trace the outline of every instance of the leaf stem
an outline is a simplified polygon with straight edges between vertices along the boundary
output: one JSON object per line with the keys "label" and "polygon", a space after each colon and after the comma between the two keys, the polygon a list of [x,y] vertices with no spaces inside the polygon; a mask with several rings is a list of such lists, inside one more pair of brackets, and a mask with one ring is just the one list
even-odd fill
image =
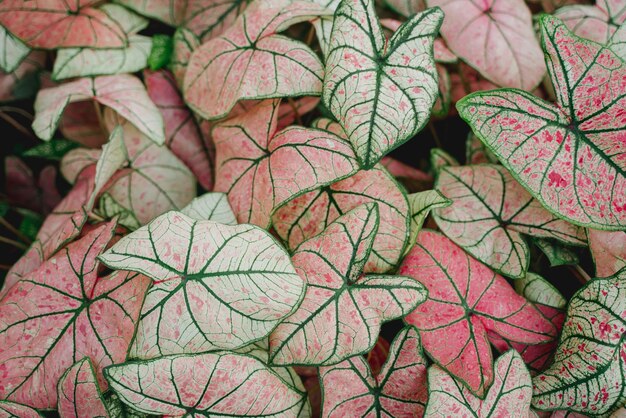
{"label": "leaf stem", "polygon": [[591,278],[589,275],[580,265],[577,264],[572,266],[572,265],[568,266],[575,276],[580,283],[584,284],[591,280]]}
{"label": "leaf stem", "polygon": [[102,113],[102,109],[100,103],[96,100],[93,101],[93,102],[99,125],[102,132],[102,133],[106,135],[107,131],[103,118]]}
{"label": "leaf stem", "polygon": [[467,79],[465,77],[461,69],[461,65],[459,62],[456,66],[457,72],[461,81],[461,83],[463,87],[466,94],[467,95],[471,93],[471,86]]}
{"label": "leaf stem", "polygon": [[26,244],[30,244],[32,242],[29,237],[28,237],[16,228],[2,217],[0,217],[0,224],[6,228],[9,231],[15,235],[22,241]]}
{"label": "leaf stem", "polygon": [[0,118],[7,122],[17,130],[28,137],[34,139],[36,139],[35,135],[31,133],[28,129],[23,126],[12,117],[10,116],[5,112],[0,109]]}
{"label": "leaf stem", "polygon": [[431,134],[432,135],[434,140],[437,147],[438,148],[443,149],[443,147],[439,137],[432,121],[429,121],[428,124],[429,129]]}
{"label": "leaf stem", "polygon": [[10,245],[11,245],[19,249],[26,250],[29,248],[24,244],[18,241],[14,240],[1,236],[0,237],[0,243],[4,243]]}

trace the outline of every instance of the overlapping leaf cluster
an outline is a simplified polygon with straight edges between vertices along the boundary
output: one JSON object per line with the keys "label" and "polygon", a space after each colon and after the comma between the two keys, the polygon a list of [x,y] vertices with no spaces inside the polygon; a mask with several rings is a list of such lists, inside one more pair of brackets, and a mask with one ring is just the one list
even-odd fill
{"label": "overlapping leaf cluster", "polygon": [[[62,417],[217,416],[284,417],[621,416],[626,406],[626,32],[625,0],[572,1],[420,0],[282,0],[32,1],[4,0],[0,5],[0,102],[17,102],[0,108],[0,116],[39,144],[6,159],[7,196],[0,205],[1,226],[16,236],[0,240],[25,252],[7,271],[0,292],[0,416],[34,417],[53,409]],[[410,140],[421,141],[426,126],[439,146],[431,149],[428,174],[387,155]],[[472,130],[466,140],[439,138],[437,123],[462,118]],[[24,127],[11,114],[29,116],[19,100],[34,98],[32,126]],[[465,166],[449,152],[454,141],[466,146]],[[36,175],[27,162],[33,158],[52,161]],[[57,166],[69,191],[57,190]],[[578,288],[568,301],[558,289]],[[595,279],[584,272],[594,262]]]}

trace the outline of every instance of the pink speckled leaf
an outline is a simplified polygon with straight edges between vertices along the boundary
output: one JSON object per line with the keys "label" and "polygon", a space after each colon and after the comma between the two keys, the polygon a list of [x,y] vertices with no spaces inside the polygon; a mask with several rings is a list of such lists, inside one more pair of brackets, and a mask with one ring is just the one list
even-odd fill
{"label": "pink speckled leaf", "polygon": [[426,299],[426,291],[422,285],[407,277],[378,275],[362,276],[363,269],[369,257],[378,225],[378,212],[376,203],[369,203],[357,207],[334,221],[320,234],[302,243],[293,254],[292,261],[298,272],[308,285],[302,303],[295,313],[284,320],[270,335],[270,359],[273,364],[286,365],[333,365],[350,357],[369,351],[375,344],[382,323],[405,315]]}
{"label": "pink speckled leaf", "polygon": [[610,50],[598,44],[575,37],[561,21],[545,15],[541,20],[542,38],[550,74],[557,95],[557,107],[520,90],[499,90],[469,95],[457,104],[460,115],[471,125],[474,132],[501,161],[519,182],[549,210],[575,224],[601,229],[623,229],[626,225],[626,138],[625,119],[622,111],[626,98],[626,85],[621,82],[626,75],[626,64]]}
{"label": "pink speckled leaf", "polygon": [[61,197],[56,187],[56,178],[57,172],[55,166],[47,166],[41,171],[37,180],[36,180],[32,171],[22,160],[14,156],[9,156],[4,159],[5,167],[5,175],[6,193],[10,204],[19,207],[29,209],[42,214],[47,215],[60,201]]}
{"label": "pink speckled leaf", "polygon": [[143,308],[136,338],[130,352],[133,357],[152,358],[167,354],[194,353],[220,348],[233,349],[267,336],[281,320],[291,313],[300,302],[304,289],[303,280],[296,274],[287,254],[266,231],[251,225],[225,225],[210,221],[195,220],[180,213],[171,211],[157,218],[148,225],[123,238],[100,257],[105,264],[113,268],[137,271],[149,276],[156,281],[148,294]]}
{"label": "pink speckled leaf", "polygon": [[60,379],[58,385],[58,410],[61,418],[71,418],[108,417],[109,413],[105,405],[93,367],[88,357],[86,357],[71,366],[63,375]]}
{"label": "pink speckled leaf", "polygon": [[587,230],[589,242],[589,248],[593,257],[594,262],[596,269],[596,277],[607,277],[613,275],[626,266],[626,232],[622,231],[609,232],[591,229]]}
{"label": "pink speckled leaf", "polygon": [[309,95],[320,95],[322,87],[323,67],[317,55],[306,45],[276,33],[286,29],[290,25],[311,19],[317,16],[331,14],[324,7],[307,1],[277,0],[273,2],[256,2],[247,9],[223,35],[207,42],[193,52],[186,72],[183,89],[186,101],[191,108],[206,119],[218,119],[227,115],[238,101],[244,99],[257,99]]}
{"label": "pink speckled leaf", "polygon": [[294,249],[302,242],[320,233],[337,218],[364,203],[374,202],[378,204],[379,214],[379,225],[373,244],[372,251],[364,269],[366,273],[384,273],[396,267],[409,241],[410,220],[408,216],[409,206],[405,193],[389,173],[382,166],[378,165],[370,170],[361,170],[351,177],[302,195],[290,201],[275,212],[272,218],[272,224],[279,237],[285,241],[290,249]]}
{"label": "pink speckled leaf", "polygon": [[409,326],[400,331],[392,343],[388,358],[379,374],[374,375],[364,358],[360,356],[353,357],[333,366],[320,368],[320,377],[323,396],[322,417],[398,417],[409,417],[422,416],[428,395],[426,385],[426,361],[423,357],[418,332],[414,327]]}
{"label": "pink speckled leaf", "polygon": [[450,49],[459,57],[476,69],[489,80],[503,87],[512,87],[531,90],[539,84],[545,73],[541,50],[534,34],[530,11],[523,0],[509,0],[505,1],[489,0],[426,0],[429,6],[441,6],[446,16],[441,31],[442,35]]}
{"label": "pink speckled leaf", "polygon": [[8,401],[4,401],[0,400],[0,416],[10,418],[42,418],[42,416],[35,410],[27,406],[12,402]]}
{"label": "pink speckled leaf", "polygon": [[163,124],[163,120],[159,111],[149,97],[141,81],[136,77],[126,74],[110,76],[104,76],[93,78],[83,78],[54,87],[40,90],[35,101],[35,119],[33,123],[33,130],[41,139],[48,140],[52,138],[66,106],[70,103],[89,100],[93,100],[116,111],[119,115],[131,122],[144,134],[158,144],[163,144],[165,140]]}
{"label": "pink speckled leaf", "polygon": [[489,389],[483,400],[474,395],[456,379],[441,368],[435,365],[428,370],[429,399],[424,418],[439,418],[470,416],[484,418],[510,417],[515,418],[527,418],[535,416],[530,410],[532,394],[531,377],[519,354],[512,349],[495,361],[495,376],[493,384]]}
{"label": "pink speckled leaf", "polygon": [[215,191],[228,193],[229,201],[239,221],[258,225],[264,228],[269,227],[272,213],[288,201],[304,193],[333,183],[355,173],[359,167],[349,143],[335,134],[317,129],[296,127],[290,127],[276,134],[279,109],[279,100],[267,100],[258,104],[247,113],[222,123],[212,130],[216,148],[216,180]]}
{"label": "pink speckled leaf", "polygon": [[362,168],[371,169],[383,156],[409,139],[424,127],[428,120],[437,95],[438,78],[432,53],[433,43],[444,15],[440,9],[430,9],[416,15],[402,25],[389,40],[387,44],[375,13],[373,1],[347,0],[341,3],[336,12],[326,65],[326,71],[322,101],[343,127],[356,153]]}
{"label": "pink speckled leaf", "polygon": [[530,303],[514,291],[505,279],[466,254],[448,238],[434,231],[422,230],[413,249],[405,258],[399,270],[399,274],[408,275],[426,286],[429,291],[428,300],[405,318],[406,322],[415,325],[419,330],[425,352],[437,363],[482,398],[493,381],[492,356],[487,335],[487,330],[515,342],[530,344],[547,343],[556,337],[555,327]]}
{"label": "pink speckled leaf", "polygon": [[6,0],[0,3],[0,24],[30,46],[34,48],[51,49],[72,47],[119,48],[126,46],[127,38],[121,26],[105,12],[90,6],[99,1],[93,0],[81,0],[70,2],[62,0],[31,1],[23,0]]}
{"label": "pink speckled leaf", "polygon": [[560,8],[553,14],[566,24],[569,29],[579,36],[599,43],[606,44],[613,35],[617,29],[626,19],[626,3],[622,0],[597,0],[596,5],[572,5]]}
{"label": "pink speckled leaf", "polygon": [[104,248],[112,237],[115,221],[96,228],[79,240],[72,243],[14,285],[0,301],[0,370],[3,376],[0,380],[0,396],[38,408],[47,409],[56,407],[57,401],[56,385],[64,371],[78,360],[88,355],[96,368],[100,385],[104,387],[101,371],[103,366],[124,361],[131,340],[134,334],[135,325],[149,280],[141,275],[125,272],[117,272],[105,278],[98,277],[96,257]]}
{"label": "pink speckled leaf", "polygon": [[586,234],[584,228],[573,225],[550,213],[519,184],[503,166],[483,164],[474,166],[445,167],[440,171],[434,188],[453,201],[451,205],[433,211],[433,216],[438,226],[445,235],[477,259],[501,274],[514,278],[523,278],[526,274],[530,260],[530,250],[522,234],[543,238],[555,238],[565,243],[582,246],[586,244]]}
{"label": "pink speckled leaf", "polygon": [[191,112],[186,106],[177,89],[175,81],[171,73],[164,71],[155,72],[146,70],[143,74],[149,96],[159,109],[163,117],[165,129],[165,143],[168,148],[187,165],[194,174],[203,188],[207,190],[213,190],[213,169],[212,162],[198,126]]}
{"label": "pink speckled leaf", "polygon": [[295,417],[301,407],[301,395],[258,359],[251,356],[223,352],[191,355],[172,355],[148,361],[130,362],[117,366],[108,367],[105,371],[106,377],[112,389],[116,392],[123,402],[144,413],[195,418],[214,416],[243,417]]}
{"label": "pink speckled leaf", "polygon": [[567,314],[554,361],[549,369],[533,379],[534,392],[533,406],[540,410],[565,409],[595,416],[600,415],[606,416],[626,403],[625,389],[626,353],[626,271],[622,271],[616,275],[606,278],[596,278],[590,281],[572,297],[568,305]]}
{"label": "pink speckled leaf", "polygon": [[7,273],[4,279],[4,282],[0,291],[0,300],[4,295],[12,285],[39,267],[44,262],[43,251],[40,241],[35,241],[31,246],[10,269]]}

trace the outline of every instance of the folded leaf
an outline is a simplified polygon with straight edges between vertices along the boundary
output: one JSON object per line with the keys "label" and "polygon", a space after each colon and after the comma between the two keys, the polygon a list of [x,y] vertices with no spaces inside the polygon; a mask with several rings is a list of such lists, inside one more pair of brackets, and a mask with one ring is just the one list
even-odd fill
{"label": "folded leaf", "polygon": [[626,151],[620,138],[625,134],[624,122],[619,116],[626,101],[626,94],[619,83],[626,74],[626,64],[610,50],[598,44],[575,37],[560,21],[545,15],[541,20],[542,36],[550,76],[554,84],[557,98],[557,107],[516,89],[470,94],[456,105],[460,114],[472,127],[475,133],[533,196],[540,200],[545,207],[557,215],[575,224],[601,229],[623,229],[626,225]]}
{"label": "folded leaf", "polygon": [[626,232],[622,231],[611,232],[588,229],[587,231],[589,242],[589,248],[593,257],[594,262],[596,269],[596,277],[607,277],[613,275],[626,266]]}
{"label": "folded leaf", "polygon": [[579,258],[575,252],[557,242],[546,239],[532,239],[532,241],[546,256],[550,262],[550,266],[575,265],[579,263]]}
{"label": "folded leaf", "polygon": [[444,196],[436,190],[427,190],[427,191],[411,194],[407,196],[410,207],[410,236],[409,245],[406,250],[407,253],[414,244],[426,218],[434,209],[447,207],[451,205],[452,201]]}
{"label": "folded leaf", "polygon": [[343,0],[336,12],[326,63],[326,71],[322,101],[343,127],[356,153],[362,168],[368,169],[374,166],[383,156],[409,139],[424,127],[428,120],[437,95],[438,81],[432,52],[433,44],[443,17],[441,9],[430,9],[414,16],[397,30],[386,45],[382,30],[375,14],[374,1]]}
{"label": "folded leaf", "polygon": [[626,384],[624,377],[626,366],[624,358],[626,350],[625,334],[626,330],[626,270],[607,278],[597,278],[590,281],[572,297],[568,306],[566,318],[554,361],[549,369],[533,379],[534,392],[532,405],[539,410],[565,409],[591,415],[607,415],[626,403],[624,391]]}
{"label": "folded leaf", "polygon": [[626,20],[626,9],[622,0],[597,0],[596,4],[592,6],[588,5],[572,5],[560,8],[553,14],[566,24],[569,29],[579,36],[599,43],[606,44],[615,32],[618,27]]}
{"label": "folded leaf", "polygon": [[86,357],[76,363],[67,370],[60,379],[58,385],[58,407],[60,418],[104,417],[109,417],[108,411],[101,394],[97,379],[90,360]]}
{"label": "folded leaf", "polygon": [[17,38],[4,28],[5,27],[0,26],[0,44],[2,52],[0,55],[0,69],[7,73],[13,72],[30,52],[30,48],[24,44]]}
{"label": "folded leaf", "polygon": [[350,357],[367,352],[374,346],[382,323],[405,315],[426,299],[426,289],[415,281],[407,277],[374,275],[361,277],[363,268],[368,260],[378,225],[378,212],[376,204],[370,203],[360,206],[335,220],[320,234],[302,243],[293,254],[292,261],[296,269],[307,284],[306,292],[302,303],[295,313],[285,319],[270,335],[270,360],[273,364],[286,365],[330,365],[338,363]]}
{"label": "folded leaf", "polygon": [[496,372],[494,382],[483,400],[475,396],[451,375],[436,365],[432,366],[428,371],[429,399],[424,417],[473,416],[483,418],[510,417],[525,418],[534,416],[530,409],[530,403],[532,396],[531,378],[520,356],[514,350],[510,350],[496,361],[494,367]]}
{"label": "folded leaf", "polygon": [[433,216],[438,226],[445,235],[473,256],[499,273],[516,279],[523,278],[526,274],[530,259],[529,248],[521,233],[542,238],[554,238],[566,243],[585,246],[586,240],[585,230],[561,219],[549,212],[518,183],[505,168],[499,165],[486,165],[445,167],[440,171],[434,188],[453,201],[450,206],[433,211]]}
{"label": "folded leaf", "polygon": [[435,231],[422,230],[413,249],[405,258],[398,273],[409,276],[428,287],[429,299],[404,319],[418,328],[425,352],[440,366],[480,397],[484,397],[493,380],[492,355],[487,336],[487,330],[511,341],[528,344],[547,343],[556,337],[555,327],[527,300],[515,293],[506,280],[466,254],[449,239]]}
{"label": "folded leaf", "polygon": [[209,220],[223,224],[230,225],[237,225],[237,220],[228,202],[226,194],[217,192],[210,192],[192,200],[188,205],[181,210],[182,213],[191,218],[198,220]]}
{"label": "folded leaf", "polygon": [[423,357],[418,333],[415,328],[410,326],[405,328],[397,335],[392,343],[387,359],[380,373],[374,376],[364,358],[360,356],[353,357],[334,366],[320,368],[320,378],[324,401],[321,417],[371,416],[402,417],[422,416],[428,395],[426,385],[426,361]]}
{"label": "folded leaf", "polygon": [[122,239],[99,258],[111,268],[138,271],[154,279],[155,283],[148,293],[142,312],[136,338],[131,349],[131,357],[152,358],[167,354],[196,353],[218,348],[231,349],[243,346],[268,335],[282,319],[289,315],[300,302],[304,288],[303,280],[296,274],[287,254],[265,230],[249,225],[229,226],[210,221],[195,220],[177,212],[168,212]]}

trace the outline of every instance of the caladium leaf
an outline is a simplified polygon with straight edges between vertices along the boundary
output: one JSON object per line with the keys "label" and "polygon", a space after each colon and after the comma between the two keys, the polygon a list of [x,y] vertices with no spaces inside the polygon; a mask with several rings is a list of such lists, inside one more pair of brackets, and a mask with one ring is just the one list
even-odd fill
{"label": "caladium leaf", "polygon": [[[344,128],[362,167],[369,170],[387,153],[409,139],[426,125],[437,94],[438,79],[432,54],[433,43],[444,16],[440,9],[430,9],[416,15],[400,27],[386,45],[382,30],[375,14],[373,1],[344,0],[336,12],[326,65],[322,101]],[[364,27],[359,22],[369,22]]]}
{"label": "caladium leaf", "polygon": [[61,197],[56,187],[56,169],[52,166],[46,166],[40,173],[37,179],[35,179],[33,172],[21,159],[13,156],[5,157],[5,175],[6,193],[9,201],[12,205],[23,208],[29,209],[44,215],[48,214],[60,201]]}
{"label": "caladium leaf", "polygon": [[548,211],[521,186],[502,165],[486,165],[446,167],[440,171],[434,188],[453,201],[450,206],[433,211],[433,216],[438,226],[444,234],[476,258],[501,274],[514,278],[523,278],[526,274],[530,259],[530,250],[521,233],[544,238],[554,238],[570,244],[586,245],[586,234],[584,228],[576,226],[557,217]]}
{"label": "caladium leaf", "polygon": [[88,207],[93,207],[96,197],[105,185],[129,158],[128,152],[124,140],[124,132],[122,126],[118,125],[113,130],[109,138],[109,142],[103,146],[101,155],[96,164],[96,169],[94,181],[94,189],[87,204]]}
{"label": "caladium leaf", "polygon": [[173,355],[147,361],[131,362],[106,368],[105,375],[112,389],[117,393],[121,400],[141,412],[171,416],[201,417],[206,416],[249,417],[270,417],[295,416],[301,406],[301,395],[259,360],[251,356],[224,352],[189,355]]}
{"label": "caladium leaf", "polygon": [[[557,107],[519,90],[503,90],[469,95],[457,104],[460,115],[471,125],[475,133],[523,185],[548,209],[557,215],[575,224],[601,229],[622,229],[626,224],[626,162],[624,150],[619,139],[624,133],[623,122],[618,116],[625,98],[621,88],[608,87],[626,74],[626,64],[612,52],[598,44],[576,37],[560,21],[545,15],[541,20],[543,42],[550,75],[554,84],[557,98]],[[604,80],[603,88],[588,87],[589,80]]]}
{"label": "caladium leaf", "polygon": [[426,5],[424,0],[385,0],[385,4],[396,12],[405,17],[408,18],[426,9]]}
{"label": "caladium leaf", "polygon": [[410,326],[403,329],[394,339],[386,362],[378,375],[374,375],[364,358],[360,356],[353,357],[334,366],[320,368],[320,376],[323,398],[322,417],[372,416],[383,417],[408,417],[419,416],[423,414],[428,395],[426,385],[426,361],[422,356],[419,335],[415,328]]}
{"label": "caladium leaf", "polygon": [[408,277],[375,275],[360,277],[368,259],[378,227],[378,211],[375,202],[359,206],[336,220],[320,234],[302,243],[293,254],[292,261],[298,272],[307,282],[306,292],[302,303],[295,313],[284,320],[270,335],[270,360],[273,364],[286,365],[332,365],[358,354],[365,353],[373,347],[377,339],[381,323],[407,314],[426,298],[426,288]]}
{"label": "caladium leaf", "polygon": [[489,80],[500,86],[520,88],[526,90],[531,90],[539,84],[545,73],[545,67],[542,62],[542,53],[534,34],[530,11],[523,0],[512,0],[505,2],[490,0],[483,1],[471,0],[450,1],[446,0],[426,0],[429,6],[441,6],[446,17],[441,30],[442,35],[450,49],[459,57],[476,69]]}
{"label": "caladium leaf", "polygon": [[209,157],[209,153],[205,144],[198,126],[192,114],[186,106],[178,91],[172,75],[165,71],[144,71],[144,78],[147,88],[148,94],[162,114],[165,128],[165,143],[171,151],[185,163],[194,174],[201,186],[207,190],[213,190],[213,162]]}
{"label": "caladium leaf", "polygon": [[382,158],[380,164],[385,167],[389,173],[395,177],[409,192],[417,192],[426,190],[432,188],[433,178],[428,174],[411,166],[387,156]]}
{"label": "caladium leaf", "polygon": [[562,310],[566,308],[567,301],[559,291],[545,279],[538,275],[530,272],[525,278],[514,281],[515,288],[518,293],[537,305],[541,309],[541,304],[545,307],[549,307]]}
{"label": "caladium leaf", "polygon": [[623,315],[626,310],[626,269],[615,275],[607,278],[597,278],[590,281],[571,298],[568,306],[566,318],[554,361],[549,369],[533,379],[534,392],[533,406],[540,410],[565,409],[591,415],[608,415],[612,411],[624,405],[626,398],[624,394],[625,382],[624,376],[626,347],[625,342],[626,320]]}
{"label": "caladium leaf", "polygon": [[12,402],[0,400],[0,415],[12,418],[14,417],[19,418],[41,418],[42,416],[35,410],[27,406]]}
{"label": "caladium leaf", "polygon": [[297,196],[354,174],[359,167],[349,143],[341,138],[329,132],[311,128],[291,127],[276,134],[279,105],[279,100],[267,100],[258,104],[247,113],[222,123],[212,130],[216,148],[216,178],[215,191],[228,193],[229,201],[239,221],[255,224],[265,228],[269,227],[272,213],[283,204]]}
{"label": "caladium leaf", "polygon": [[91,7],[98,1],[92,0],[82,0],[69,4],[65,1],[59,0],[52,0],[44,2],[36,2],[21,0],[7,0],[0,3],[0,24],[31,47],[43,49],[51,49],[71,47],[116,48],[124,47],[127,43],[127,38],[121,26],[104,11]]}
{"label": "caladium leaf", "polygon": [[367,354],[366,359],[370,369],[373,375],[376,376],[378,375],[389,355],[390,345],[387,341],[383,336],[379,336],[376,343],[372,349]]}
{"label": "caladium leaf", "polygon": [[111,222],[95,229],[45,262],[36,270],[12,286],[0,302],[0,368],[3,372],[3,377],[0,381],[0,396],[38,408],[46,409],[55,407],[57,403],[57,391],[53,390],[64,371],[79,359],[89,356],[98,371],[100,386],[105,385],[99,370],[106,365],[124,361],[149,280],[141,275],[125,272],[118,272],[101,280],[98,276],[96,257],[104,248],[112,237],[115,223]]}
{"label": "caladium leaf", "polygon": [[626,19],[626,4],[620,0],[597,0],[595,5],[572,5],[560,8],[553,14],[563,21],[576,35],[599,43],[606,44],[611,38],[617,29]]}
{"label": "caladium leaf", "polygon": [[171,57],[169,66],[179,87],[184,85],[184,78],[191,55],[201,44],[199,39],[190,31],[183,28],[178,28],[174,34],[172,39],[173,47],[173,52]]}
{"label": "caladium leaf", "polygon": [[466,141],[466,161],[468,165],[474,165],[487,163],[494,164],[498,164],[499,160],[492,154],[478,138],[477,136],[470,132]]}
{"label": "caladium leaf", "polygon": [[475,396],[455,378],[436,365],[432,366],[428,371],[429,398],[424,417],[473,416],[483,418],[509,417],[526,418],[534,416],[530,409],[532,394],[531,377],[519,354],[512,349],[499,358],[494,365],[495,373],[494,381],[483,400]]}
{"label": "caladium leaf", "polygon": [[0,59],[0,69],[7,73],[13,72],[30,52],[30,48],[23,43],[9,32],[4,27],[0,26],[0,44],[1,48]]}
{"label": "caladium leaf", "polygon": [[185,207],[180,211],[184,214],[191,218],[198,220],[209,220],[227,225],[237,225],[237,220],[228,202],[226,194],[217,192],[209,192],[193,200]]}
{"label": "caladium leaf", "polygon": [[468,65],[460,62],[457,67],[457,72],[450,74],[451,84],[451,96],[452,102],[458,102],[467,95],[473,92],[497,89],[497,85],[489,81],[485,78],[477,71]]}
{"label": "caladium leaf", "polygon": [[38,72],[45,66],[46,55],[44,51],[32,51],[13,72],[7,73],[0,71],[0,103],[28,98],[34,96],[39,86]]}
{"label": "caladium leaf", "polygon": [[68,103],[83,101],[92,99],[101,104],[111,108],[134,125],[149,138],[158,144],[163,144],[165,140],[163,124],[163,120],[158,110],[147,95],[145,88],[139,79],[126,73],[112,76],[102,76],[94,78],[83,78],[55,87],[40,90],[35,101],[35,119],[33,123],[33,130],[41,139],[48,140],[52,138],[64,110]]}
{"label": "caladium leaf", "polygon": [[320,233],[335,219],[362,204],[372,202],[377,203],[379,212],[379,223],[371,253],[364,269],[365,272],[384,273],[396,267],[409,241],[410,220],[407,216],[409,205],[406,195],[390,174],[379,165],[370,170],[362,170],[348,178],[297,197],[278,209],[272,218],[272,225],[279,236],[287,243],[289,248],[294,249],[302,242]]}
{"label": "caladium leaf", "polygon": [[420,230],[421,230],[425,220],[431,211],[437,208],[444,208],[449,206],[454,202],[444,196],[437,190],[427,190],[427,191],[411,194],[407,196],[410,208],[410,234],[409,247],[407,247],[406,252],[409,251],[413,243],[415,243]]}
{"label": "caladium leaf", "polygon": [[438,148],[433,148],[430,152],[430,158],[431,168],[436,174],[445,167],[455,167],[460,166],[459,162],[450,154],[442,149]]}
{"label": "caladium leaf", "polygon": [[626,232],[621,231],[611,232],[588,229],[587,231],[589,243],[589,248],[593,257],[596,270],[596,277],[607,277],[613,275],[626,266]]}
{"label": "caladium leaf", "polygon": [[156,281],[148,293],[131,353],[132,357],[151,358],[168,354],[195,353],[218,348],[237,348],[267,336],[282,319],[291,313],[301,300],[304,288],[303,280],[296,274],[287,254],[265,230],[249,225],[229,226],[210,221],[195,220],[177,212],[168,212],[122,239],[101,256],[101,260],[112,268],[136,271],[146,274]]}
{"label": "caladium leaf", "polygon": [[18,281],[33,271],[41,265],[44,260],[43,250],[40,241],[35,241],[6,274],[2,287],[0,290],[0,300],[8,290]]}
{"label": "caladium leaf", "polygon": [[58,128],[64,137],[90,148],[99,148],[107,141],[107,137],[103,129],[100,124],[100,118],[94,106],[86,106],[85,103],[75,102],[67,105],[59,122]]}
{"label": "caladium leaf", "polygon": [[[487,330],[511,341],[528,344],[546,343],[554,339],[556,332],[554,327],[532,304],[517,294],[503,278],[465,253],[449,239],[434,231],[422,230],[413,249],[405,258],[399,270],[399,274],[411,276],[429,289],[429,299],[404,319],[417,327],[426,353],[438,364],[480,397],[484,397],[493,380],[492,355],[487,336]],[[440,344],[443,338],[448,342],[444,345]]]}
{"label": "caladium leaf", "polygon": [[565,246],[555,241],[547,239],[533,239],[532,241],[547,257],[551,266],[574,265],[579,263],[579,259],[576,253]]}
{"label": "caladium leaf", "polygon": [[82,148],[82,147],[69,151],[62,159],[60,165],[60,171],[67,182],[71,184],[75,184],[80,173],[88,167],[97,164],[102,154],[102,150],[96,149]]}
{"label": "caladium leaf", "polygon": [[[191,108],[206,119],[218,119],[227,115],[237,101],[244,99],[257,99],[309,95],[320,95],[322,87],[323,68],[319,59],[309,47],[302,43],[277,34],[292,24],[308,20],[318,16],[331,14],[324,8],[314,3],[306,1],[279,0],[272,2],[258,2],[251,5],[223,35],[207,42],[193,52],[186,72],[183,89],[186,101]],[[264,70],[259,74],[259,67]],[[222,69],[230,69],[225,73]]]}
{"label": "caladium leaf", "polygon": [[61,418],[100,417],[109,417],[109,413],[101,394],[99,385],[92,364],[87,356],[70,367],[59,380],[58,385],[58,410]]}

